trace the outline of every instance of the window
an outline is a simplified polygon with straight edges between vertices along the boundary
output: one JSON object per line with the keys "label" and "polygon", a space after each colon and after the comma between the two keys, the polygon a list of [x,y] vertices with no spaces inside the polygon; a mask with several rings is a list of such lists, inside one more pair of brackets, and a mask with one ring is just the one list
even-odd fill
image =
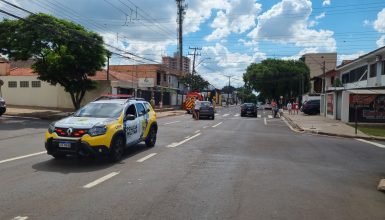
{"label": "window", "polygon": [[167,75],[165,74],[163,74],[163,81],[166,82],[167,80]]}
{"label": "window", "polygon": [[157,83],[156,81],[157,85],[160,85],[161,77],[161,73],[159,72],[157,72]]}
{"label": "window", "polygon": [[382,61],[382,75],[385,75],[385,61]]}
{"label": "window", "polygon": [[11,88],[17,88],[17,82],[15,81],[9,81],[8,83],[8,87]]}
{"label": "window", "polygon": [[377,63],[373,63],[375,64],[371,64],[370,67],[370,77],[375,77],[377,73]]}
{"label": "window", "polygon": [[134,104],[131,105],[127,108],[126,115],[130,114],[136,116],[137,116],[136,113],[136,109]]}
{"label": "window", "polygon": [[29,81],[20,81],[20,88],[28,88],[29,86]]}
{"label": "window", "polygon": [[135,104],[138,112],[139,116],[142,116],[146,114],[146,111],[144,107],[141,103],[137,103]]}
{"label": "window", "polygon": [[32,85],[33,88],[37,88],[41,87],[41,81],[32,81],[31,85]]}
{"label": "window", "polygon": [[345,84],[349,83],[349,73],[346,73],[342,75],[342,83]]}

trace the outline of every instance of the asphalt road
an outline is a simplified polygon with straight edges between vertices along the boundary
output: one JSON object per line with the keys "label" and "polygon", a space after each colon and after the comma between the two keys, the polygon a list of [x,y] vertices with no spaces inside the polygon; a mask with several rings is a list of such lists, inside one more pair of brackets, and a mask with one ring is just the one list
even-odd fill
{"label": "asphalt road", "polygon": [[239,107],[232,107],[219,110],[215,120],[192,120],[190,114],[159,119],[158,141],[155,147],[148,149],[142,143],[127,151],[121,163],[113,164],[100,160],[70,158],[65,160],[56,160],[45,154],[43,144],[43,134],[50,122],[35,119],[11,117],[0,117],[0,219],[297,219],[385,219],[385,194],[375,190],[379,180],[385,177],[385,149],[381,148],[385,143],[377,142],[378,146],[353,139],[337,138],[295,133],[286,124],[283,120],[270,118],[270,112],[261,112],[258,118],[243,118],[239,116]]}

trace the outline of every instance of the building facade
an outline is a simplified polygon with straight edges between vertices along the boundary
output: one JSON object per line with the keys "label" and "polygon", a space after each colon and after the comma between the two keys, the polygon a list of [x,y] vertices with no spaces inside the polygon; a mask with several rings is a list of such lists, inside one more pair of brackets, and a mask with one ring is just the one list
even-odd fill
{"label": "building facade", "polygon": [[[325,94],[325,104],[324,109],[321,109],[328,117],[340,120],[346,122],[356,122],[354,121],[365,123],[385,123],[385,46],[362,56],[356,59],[342,64],[336,68],[334,73],[327,76],[326,84],[327,90],[327,94]],[[341,83],[339,86],[332,82],[338,79]]]}
{"label": "building facade", "polygon": [[[174,56],[174,57],[167,56],[163,56],[162,59],[162,64],[171,69],[178,70],[179,70],[179,58],[176,53]],[[190,58],[186,57],[183,56],[182,67],[183,72],[186,73],[190,73],[190,68],[191,62]]]}

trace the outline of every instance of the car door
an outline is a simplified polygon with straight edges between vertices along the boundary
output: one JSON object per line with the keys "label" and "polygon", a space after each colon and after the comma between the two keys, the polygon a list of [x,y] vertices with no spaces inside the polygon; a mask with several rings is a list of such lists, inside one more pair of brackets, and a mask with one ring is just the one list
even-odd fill
{"label": "car door", "polygon": [[142,139],[143,139],[144,135],[144,133],[146,130],[148,123],[148,113],[145,108],[143,104],[141,103],[135,103],[138,115],[139,125],[139,138]]}
{"label": "car door", "polygon": [[126,137],[126,145],[131,145],[137,143],[140,137],[141,133],[140,118],[138,117],[137,110],[135,104],[130,104],[132,105],[129,105],[125,113],[125,115],[126,115],[130,114],[135,116],[135,119],[133,120],[125,120],[124,122],[124,126]]}

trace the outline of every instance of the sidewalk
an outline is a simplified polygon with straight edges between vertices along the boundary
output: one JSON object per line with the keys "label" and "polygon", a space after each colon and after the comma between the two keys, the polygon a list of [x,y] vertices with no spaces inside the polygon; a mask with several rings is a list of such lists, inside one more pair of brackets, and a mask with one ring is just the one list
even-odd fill
{"label": "sidewalk", "polygon": [[298,131],[319,134],[324,135],[344,137],[351,138],[358,138],[365,139],[380,140],[384,142],[385,138],[381,137],[376,137],[367,135],[362,132],[358,130],[356,136],[355,132],[355,128],[344,123],[338,120],[334,120],[323,116],[317,115],[306,115],[301,112],[298,113],[298,115],[289,115],[287,111],[284,111],[284,117],[294,129]]}
{"label": "sidewalk", "polygon": [[[6,111],[4,115],[12,116],[37,118],[47,120],[58,120],[68,116],[72,113],[73,113],[73,110],[65,109],[42,108],[36,107],[13,106],[8,106]],[[155,110],[157,114],[157,118],[160,118],[185,114],[187,112],[184,110],[176,110],[173,108],[166,108],[164,109],[155,109]]]}

